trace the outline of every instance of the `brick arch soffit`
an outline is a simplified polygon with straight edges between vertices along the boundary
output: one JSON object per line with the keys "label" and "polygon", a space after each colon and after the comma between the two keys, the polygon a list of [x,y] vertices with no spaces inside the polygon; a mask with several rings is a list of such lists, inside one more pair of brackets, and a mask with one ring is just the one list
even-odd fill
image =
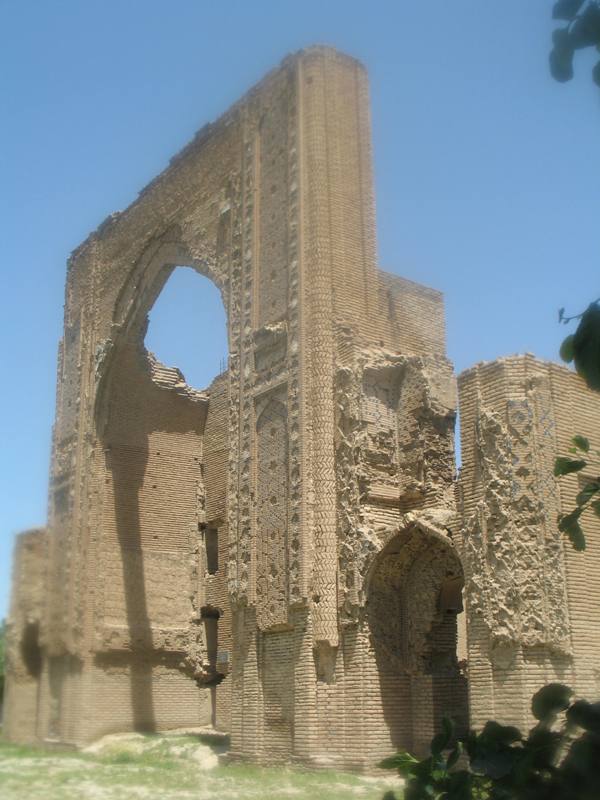
{"label": "brick arch soffit", "polygon": [[[464,569],[457,549],[448,534],[427,520],[420,519],[398,527],[385,544],[372,558],[365,581],[366,614],[372,639],[386,656],[399,660],[400,664],[411,672],[420,674],[428,669],[429,637],[439,613],[443,577],[451,575],[459,577],[464,586]],[[392,557],[391,562],[385,563],[386,556]]]}
{"label": "brick arch soffit", "polygon": [[414,555],[407,560],[406,569],[410,568],[427,550],[428,543],[441,545],[447,551],[449,556],[454,557],[459,566],[464,580],[464,568],[461,555],[447,529],[438,526],[425,519],[415,519],[392,530],[389,537],[382,548],[372,553],[366,565],[364,584],[365,595],[368,599],[373,580],[384,558],[389,555],[402,552],[407,547],[414,548]]}
{"label": "brick arch soffit", "polygon": [[102,435],[107,419],[107,408],[114,363],[122,345],[132,337],[145,335],[147,316],[158,298],[170,276],[177,267],[189,267],[213,282],[220,292],[226,315],[229,347],[231,351],[230,330],[230,319],[227,286],[227,276],[220,274],[215,267],[215,259],[210,255],[202,256],[192,255],[191,250],[178,238],[169,237],[153,243],[147,247],[133,265],[118,294],[115,302],[110,329],[110,337],[98,345],[95,356],[95,385],[94,418],[98,434]]}

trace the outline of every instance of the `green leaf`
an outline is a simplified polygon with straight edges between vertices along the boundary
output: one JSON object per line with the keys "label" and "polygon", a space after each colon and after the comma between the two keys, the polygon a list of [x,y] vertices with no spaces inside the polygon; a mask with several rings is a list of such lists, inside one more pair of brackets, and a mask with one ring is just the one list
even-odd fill
{"label": "green leaf", "polygon": [[479,776],[476,776],[466,770],[461,770],[450,774],[448,782],[447,800],[473,800],[476,798],[490,797],[487,795],[476,794],[472,791],[481,779]]}
{"label": "green leaf", "polygon": [[590,4],[585,9],[581,15],[575,20],[571,26],[569,31],[571,44],[574,49],[580,49],[597,45],[600,41],[600,7],[594,4]]}
{"label": "green leaf", "polygon": [[468,755],[471,760],[476,756],[478,749],[479,738],[478,734],[474,730],[470,730],[464,740],[464,746],[466,751]]}
{"label": "green leaf", "polygon": [[443,767],[433,769],[431,773],[431,777],[433,781],[437,783],[443,781],[447,774],[444,763]]}
{"label": "green leaf", "polygon": [[455,731],[455,727],[454,722],[451,718],[444,716],[442,719],[442,728],[444,732],[447,736],[449,741],[451,740],[454,735]]}
{"label": "green leaf", "polygon": [[598,302],[591,303],[582,315],[574,336],[573,344],[575,369],[584,379],[590,388],[600,392],[600,306]]}
{"label": "green leaf", "polygon": [[435,756],[439,756],[447,746],[447,739],[444,733],[437,733],[431,741],[430,748],[431,753]]}
{"label": "green leaf", "polygon": [[563,733],[558,731],[554,731],[538,725],[532,729],[525,744],[526,757],[519,766],[520,770],[525,774],[533,768],[538,769],[551,769],[555,762],[557,754],[563,742]]}
{"label": "green leaf", "polygon": [[484,774],[495,780],[502,779],[510,773],[514,766],[519,754],[509,749],[494,751],[489,751],[479,756],[470,763],[474,771]]}
{"label": "green leaf", "polygon": [[516,727],[502,725],[494,720],[487,721],[476,742],[477,749],[492,747],[496,748],[500,746],[509,745],[521,740],[522,736],[521,732]]}
{"label": "green leaf", "polygon": [[541,721],[545,721],[561,711],[566,710],[569,706],[572,695],[572,690],[564,684],[558,683],[550,683],[536,692],[532,699],[531,708],[534,717]]}
{"label": "green leaf", "polygon": [[443,717],[442,722],[442,731],[435,736],[434,737],[431,742],[430,748],[432,755],[437,756],[441,754],[449,745],[454,735],[454,723],[447,717]]}
{"label": "green leaf", "polygon": [[549,59],[550,71],[553,78],[559,82],[566,82],[572,79],[574,74],[573,69],[573,50],[569,48],[555,46],[550,53]]}
{"label": "green leaf", "polygon": [[402,775],[407,776],[412,774],[415,765],[419,765],[419,761],[410,754],[406,752],[399,752],[381,761],[378,766],[384,769],[396,769]]}
{"label": "green leaf", "polygon": [[433,757],[430,757],[418,762],[412,766],[407,774],[416,776],[421,781],[425,783],[430,782],[432,773],[436,766],[437,761],[435,761]]}
{"label": "green leaf", "polygon": [[463,744],[459,741],[456,745],[454,749],[449,753],[446,763],[446,769],[449,770],[455,766],[459,759],[463,751]]}
{"label": "green leaf", "polygon": [[574,338],[574,334],[569,334],[563,341],[561,345],[559,353],[562,360],[569,364],[573,360],[574,356],[574,350],[573,346]]}
{"label": "green leaf", "polygon": [[558,457],[555,459],[554,474],[557,477],[579,471],[583,469],[587,466],[587,462],[579,459],[573,459],[566,457]]}
{"label": "green leaf", "polygon": [[594,800],[599,797],[599,778],[598,765],[600,761],[600,743],[597,735],[586,732],[573,742],[560,766],[560,770],[562,774],[562,783],[565,788],[569,787],[571,791],[560,793],[558,797],[562,800],[566,796],[570,800],[577,800],[581,799]]}
{"label": "green leaf", "polygon": [[575,435],[572,439],[573,444],[579,449],[586,453],[589,452],[590,446],[589,440],[585,437],[580,435]]}
{"label": "green leaf", "polygon": [[593,510],[596,516],[600,517],[600,500],[596,500],[591,503],[591,507]]}
{"label": "green leaf", "polygon": [[600,734],[600,703],[592,704],[585,700],[578,700],[567,710],[567,720],[571,723],[592,733]]}
{"label": "green leaf", "polygon": [[596,493],[600,492],[600,483],[597,481],[592,481],[587,483],[583,489],[579,493],[576,498],[577,505],[582,506],[586,504]]}
{"label": "green leaf", "polygon": [[552,18],[555,19],[569,21],[573,19],[583,4],[584,0],[559,0],[553,5]]}
{"label": "green leaf", "polygon": [[568,28],[560,28],[554,30],[552,34],[552,41],[555,48],[560,49],[573,49],[570,45],[569,33]]}

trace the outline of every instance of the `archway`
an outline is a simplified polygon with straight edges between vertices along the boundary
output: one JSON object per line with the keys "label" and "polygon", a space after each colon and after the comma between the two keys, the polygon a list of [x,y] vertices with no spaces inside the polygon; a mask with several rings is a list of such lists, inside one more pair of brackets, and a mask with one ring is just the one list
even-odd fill
{"label": "archway", "polygon": [[457,655],[459,632],[457,620],[462,610],[463,570],[450,538],[416,523],[394,536],[377,557],[371,569],[368,590],[367,615],[380,681],[382,709],[395,746],[417,752],[425,751],[433,734],[438,730],[443,716],[452,716],[461,732],[468,726],[468,706],[467,681]]}

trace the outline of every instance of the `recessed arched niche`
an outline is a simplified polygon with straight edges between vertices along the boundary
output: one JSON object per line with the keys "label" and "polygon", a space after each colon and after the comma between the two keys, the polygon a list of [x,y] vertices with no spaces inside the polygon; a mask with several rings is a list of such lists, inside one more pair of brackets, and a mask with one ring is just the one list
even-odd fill
{"label": "recessed arched niche", "polygon": [[369,630],[378,672],[383,712],[396,747],[420,752],[425,750],[430,739],[441,724],[444,715],[453,717],[460,733],[465,733],[468,723],[468,704],[467,681],[464,671],[462,634],[462,592],[464,581],[462,564],[450,538],[414,524],[394,535],[374,560],[369,576],[367,611]]}

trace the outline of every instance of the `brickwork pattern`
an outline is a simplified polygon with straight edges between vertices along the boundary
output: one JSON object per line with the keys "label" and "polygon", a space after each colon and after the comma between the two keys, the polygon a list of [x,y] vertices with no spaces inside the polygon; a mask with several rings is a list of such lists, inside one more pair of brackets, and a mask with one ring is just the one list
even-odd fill
{"label": "brickwork pattern", "polygon": [[555,481],[551,474],[555,456],[567,453],[573,434],[594,436],[594,422],[600,413],[600,397],[584,387],[582,380],[565,368],[524,356],[478,365],[459,377],[463,463],[460,481],[464,523],[461,548],[466,572],[471,708],[473,721],[479,725],[490,716],[525,728],[531,721],[528,699],[544,682],[561,681],[593,696],[599,691],[591,666],[600,645],[598,622],[589,609],[596,604],[598,523],[589,519],[589,545],[585,555],[574,553],[557,528],[557,513],[574,505],[577,480]]}
{"label": "brickwork pattern", "polygon": [[3,713],[3,724],[9,740],[19,742],[35,742],[39,734],[39,687],[43,664],[42,654],[43,634],[42,622],[46,588],[48,578],[47,571],[48,539],[46,529],[36,529],[19,534],[16,542],[13,561],[12,590],[10,610],[6,628],[6,686]]}

